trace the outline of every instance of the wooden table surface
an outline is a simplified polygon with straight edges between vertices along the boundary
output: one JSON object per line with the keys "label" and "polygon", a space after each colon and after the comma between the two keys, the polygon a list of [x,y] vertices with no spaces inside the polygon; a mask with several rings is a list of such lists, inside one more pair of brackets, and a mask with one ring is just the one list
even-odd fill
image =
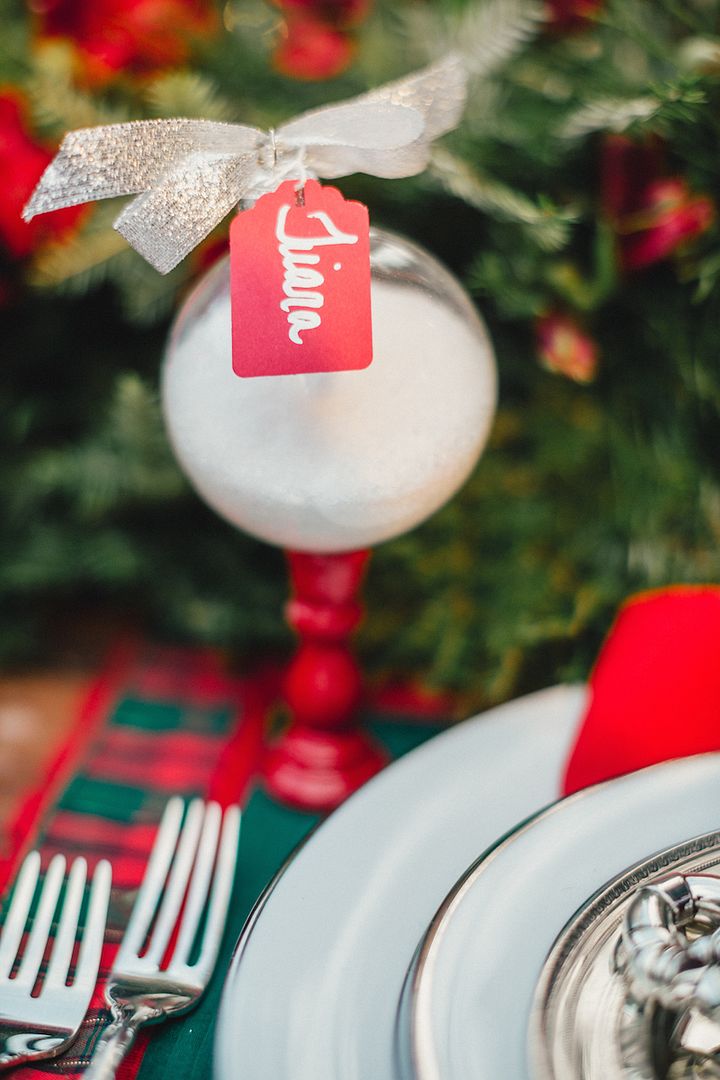
{"label": "wooden table surface", "polygon": [[91,674],[52,672],[26,674],[0,675],[0,847],[6,849],[8,816],[22,794],[37,785],[48,763],[70,732],[92,680]]}

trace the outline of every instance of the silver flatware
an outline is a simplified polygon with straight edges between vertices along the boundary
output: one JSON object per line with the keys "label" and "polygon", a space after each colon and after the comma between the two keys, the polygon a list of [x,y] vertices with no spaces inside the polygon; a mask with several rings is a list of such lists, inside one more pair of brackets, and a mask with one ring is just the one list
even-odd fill
{"label": "silver flatware", "polygon": [[105,989],[105,997],[113,1015],[85,1075],[87,1080],[108,1080],[115,1075],[139,1028],[188,1011],[197,1003],[206,988],[216,962],[233,885],[241,817],[239,806],[230,806],[223,812],[218,803],[192,800],[183,819],[185,801],[175,797],[168,802],[134,908]]}
{"label": "silver flatware", "polygon": [[[20,870],[0,938],[0,1068],[7,1068],[35,1059],[53,1057],[63,1052],[76,1036],[87,1011],[96,984],[106,923],[111,883],[111,866],[105,859],[98,863],[93,875],[75,969],[71,970],[87,876],[87,864],[84,858],[75,858],[66,880],[66,859],[61,853],[52,858],[39,891],[37,906],[24,946],[23,939],[40,878],[41,855],[34,850],[26,857]],[[32,996],[56,919],[57,925],[46,972],[41,977],[39,994]],[[61,899],[64,882],[67,886]]]}

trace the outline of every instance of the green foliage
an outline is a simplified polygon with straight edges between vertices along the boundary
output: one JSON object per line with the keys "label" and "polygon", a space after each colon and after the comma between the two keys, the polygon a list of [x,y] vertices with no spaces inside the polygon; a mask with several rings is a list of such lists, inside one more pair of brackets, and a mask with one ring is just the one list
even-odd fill
{"label": "green foliage", "polygon": [[[438,146],[427,175],[392,183],[360,176],[340,181],[345,193],[368,201],[373,218],[426,244],[465,278],[491,328],[501,374],[501,404],[491,444],[463,492],[421,528],[378,549],[368,583],[371,616],[360,638],[371,671],[418,672],[431,684],[457,689],[470,707],[586,672],[616,606],[630,591],[671,582],[720,579],[720,370],[718,360],[720,248],[714,227],[692,249],[632,278],[618,273],[614,239],[599,209],[599,152],[605,133],[660,137],[667,142],[668,168],[700,193],[720,196],[720,4],[715,0],[608,0],[591,24],[572,34],[548,33],[541,4],[516,0],[377,0],[374,14],[360,32],[357,63],[332,84],[300,84],[272,73],[267,54],[278,12],[260,0],[227,5],[227,32],[198,53],[190,69],[95,95],[76,85],[66,47],[30,52],[25,9],[4,0],[0,71],[27,89],[38,131],[55,139],[68,127],[150,116],[202,116],[269,126],[301,110],[344,97],[399,75],[451,47],[463,49],[473,76],[464,126]],[[175,466],[163,432],[156,387],[169,315],[198,269],[195,257],[165,279],[154,273],[111,229],[117,205],[96,208],[73,239],[40,249],[29,266],[8,268],[28,284],[20,304],[4,312],[4,375],[0,382],[0,654],[7,662],[51,652],[50,617],[78,605],[138,613],[147,629],[250,651],[288,647],[281,614],[285,578],[280,553],[235,533],[195,499]],[[598,382],[583,388],[537,368],[531,320],[555,306],[580,312],[601,347]]]}

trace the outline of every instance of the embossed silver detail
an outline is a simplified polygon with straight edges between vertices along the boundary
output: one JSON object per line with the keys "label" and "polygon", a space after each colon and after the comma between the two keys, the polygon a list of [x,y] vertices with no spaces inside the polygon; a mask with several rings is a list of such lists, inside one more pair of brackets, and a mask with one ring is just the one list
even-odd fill
{"label": "embossed silver detail", "polygon": [[720,968],[720,877],[720,831],[715,831],[668,849],[621,874],[588,901],[560,935],[547,960],[536,991],[529,1032],[529,1047],[532,1076],[539,1080],[708,1080],[720,1077],[717,1051],[720,1046]]}

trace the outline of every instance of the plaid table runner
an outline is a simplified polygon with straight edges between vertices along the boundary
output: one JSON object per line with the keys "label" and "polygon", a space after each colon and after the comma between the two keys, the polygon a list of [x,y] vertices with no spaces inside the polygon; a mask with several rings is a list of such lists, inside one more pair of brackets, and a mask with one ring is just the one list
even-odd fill
{"label": "plaid table runner", "polygon": [[[239,800],[245,807],[234,896],[216,974],[199,1006],[184,1019],[172,1021],[141,1034],[118,1075],[123,1080],[139,1076],[141,1080],[209,1080],[215,1020],[224,977],[236,938],[255,900],[280,865],[318,818],[279,806],[254,785],[263,748],[266,713],[276,685],[271,673],[243,680],[227,675],[217,655],[207,651],[133,644],[119,647],[91,692],[72,735],[51,764],[40,788],[25,795],[11,823],[9,849],[0,860],[0,886],[6,892],[26,851],[38,846],[44,865],[59,850],[69,858],[84,854],[92,871],[99,858],[109,858],[113,866],[113,888],[99,983],[81,1033],[68,1054],[57,1060],[19,1068],[17,1074],[29,1079],[54,1074],[80,1076],[108,1019],[101,987],[122,935],[146,865],[165,802],[170,795],[213,797],[223,804]],[[396,756],[427,738],[436,729],[427,725],[375,722],[375,732]]]}

